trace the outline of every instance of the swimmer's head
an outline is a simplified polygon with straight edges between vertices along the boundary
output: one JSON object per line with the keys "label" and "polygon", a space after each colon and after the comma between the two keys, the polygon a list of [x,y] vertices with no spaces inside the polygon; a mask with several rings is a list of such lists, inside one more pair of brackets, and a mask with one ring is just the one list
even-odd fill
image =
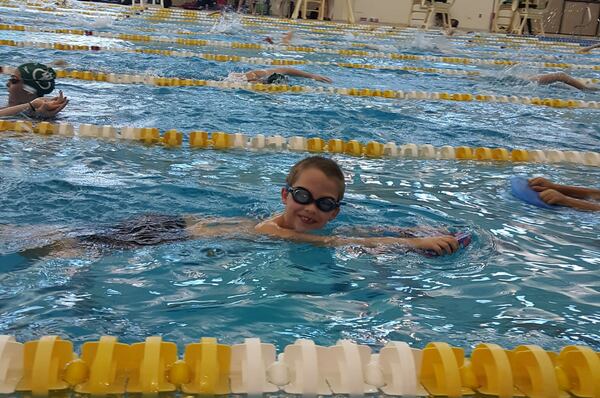
{"label": "swimmer's head", "polygon": [[456,19],[451,19],[451,22],[450,23],[452,28],[457,28],[459,25],[459,21]]}
{"label": "swimmer's head", "polygon": [[282,84],[286,85],[288,84],[288,80],[287,76],[284,75],[279,73],[273,73],[266,78],[265,81],[266,84]]}
{"label": "swimmer's head", "polygon": [[16,69],[12,71],[11,75],[7,83],[8,93],[8,105],[12,106],[26,103],[53,91],[55,84],[55,80],[56,74],[53,69],[41,64],[35,63],[23,64]]}
{"label": "swimmer's head", "polygon": [[50,93],[54,90],[56,74],[53,69],[45,65],[38,63],[28,63],[20,65],[17,69],[23,84],[22,88],[26,91],[32,94],[36,94],[41,97],[42,96]]}
{"label": "swimmer's head", "polygon": [[342,200],[345,192],[345,182],[344,175],[338,164],[331,159],[320,156],[311,156],[296,163],[290,170],[286,179],[286,183],[290,186],[293,186],[301,176],[303,172],[309,169],[315,169],[319,171],[323,174],[336,185],[337,195],[337,200]]}
{"label": "swimmer's head", "polygon": [[344,176],[337,163],[330,159],[318,156],[313,156],[304,159],[294,165],[291,169],[286,179],[286,186],[282,188],[281,193],[282,201],[285,205],[285,211],[282,216],[285,227],[298,232],[304,232],[321,229],[330,221],[336,217],[340,209],[340,201],[343,197],[345,188]]}

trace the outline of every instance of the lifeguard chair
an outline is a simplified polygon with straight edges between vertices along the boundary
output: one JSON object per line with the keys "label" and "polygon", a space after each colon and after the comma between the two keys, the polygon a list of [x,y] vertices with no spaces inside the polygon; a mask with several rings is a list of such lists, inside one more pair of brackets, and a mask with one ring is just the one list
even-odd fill
{"label": "lifeguard chair", "polygon": [[[318,12],[318,19],[323,21],[325,14],[326,0],[299,0],[295,3],[295,7],[291,19],[297,19],[302,10],[302,18],[307,19],[308,12]],[[346,0],[346,9],[348,17],[348,22],[355,23],[353,8],[352,7],[351,0]]]}
{"label": "lifeguard chair", "polygon": [[422,21],[420,27],[427,29],[431,28],[437,14],[442,15],[442,23],[444,28],[451,28],[451,16],[450,12],[455,0],[446,0],[448,2],[424,0],[414,0],[411,12],[411,25],[416,21],[421,21],[419,16],[423,15]]}
{"label": "lifeguard chair", "polygon": [[515,0],[510,3],[503,3],[499,1],[496,6],[496,7],[492,24],[492,31],[498,33],[507,33],[512,32],[516,29],[515,25],[517,22],[518,11],[519,5],[519,0]]}
{"label": "lifeguard chair", "polygon": [[[539,23],[541,34],[545,34],[544,29],[544,20],[546,16],[546,11],[549,0],[524,0],[523,3],[524,7],[519,6],[518,13],[519,19],[520,17],[519,23],[516,29],[517,30],[512,32],[518,34],[523,34],[524,27],[528,20],[533,21],[538,21]],[[513,0],[513,2],[519,3],[519,0]]]}

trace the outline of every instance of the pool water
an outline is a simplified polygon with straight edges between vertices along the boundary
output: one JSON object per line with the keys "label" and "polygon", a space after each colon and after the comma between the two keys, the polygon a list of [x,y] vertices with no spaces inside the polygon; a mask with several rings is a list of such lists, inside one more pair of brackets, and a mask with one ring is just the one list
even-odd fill
{"label": "pool water", "polygon": [[[301,337],[329,346],[344,337],[379,348],[389,340],[405,341],[419,348],[432,341],[443,341],[466,349],[483,340],[509,348],[525,342],[553,351],[570,344],[583,344],[600,351],[600,215],[566,209],[549,211],[528,205],[509,195],[508,178],[513,175],[542,175],[564,183],[598,187],[600,170],[590,166],[359,158],[336,156],[347,177],[346,205],[324,233],[351,233],[354,226],[450,228],[473,233],[473,244],[451,256],[429,257],[397,248],[372,250],[356,247],[325,248],[258,237],[236,236],[229,239],[200,239],[126,250],[88,250],[57,258],[45,250],[54,232],[95,230],[139,214],[194,214],[204,217],[240,217],[261,220],[281,210],[280,193],[288,169],[306,153],[175,149],[80,138],[45,137],[3,132],[0,145],[0,334],[14,334],[21,342],[56,333],[79,344],[109,333],[130,344],[158,334],[180,346],[211,335],[230,345],[253,335],[282,348]],[[318,94],[273,94],[205,87],[156,87],[61,79],[57,86],[72,100],[58,120],[76,125],[86,123],[166,129],[241,132],[250,135],[314,136],[384,142],[563,150],[598,151],[600,140],[597,110],[551,108],[499,103],[462,103],[346,97]],[[481,93],[600,100],[596,92],[582,92],[559,85],[541,86],[511,78],[515,68],[410,61],[406,63],[438,68],[471,69],[486,73],[476,77],[311,65],[300,68],[334,78],[333,86]],[[217,80],[261,65],[213,62],[202,59],[113,52],[60,51],[30,47],[0,46],[2,64],[16,66],[29,59],[47,63],[63,58],[71,69],[209,79]],[[198,32],[198,37],[226,41],[259,42],[264,35],[254,27],[228,22],[232,29],[208,32],[215,22],[194,24],[167,22],[149,25],[143,14],[119,22],[113,14],[94,18],[68,10],[33,13],[30,8],[2,7],[3,20],[30,26],[76,28],[132,33],[149,26],[172,38],[177,28]],[[512,52],[500,57],[498,46],[469,44],[467,37],[448,39],[431,33],[421,36],[413,30],[402,30],[404,37],[377,41],[352,35],[319,34],[299,29],[296,40],[307,46],[319,40],[332,40],[345,49],[361,39],[414,54],[500,58],[565,57],[564,48]],[[1,38],[23,41],[81,43],[117,48],[150,48],[163,46],[94,37],[1,30]],[[272,58],[327,59],[328,55],[267,50],[198,49],[193,50]],[[391,64],[403,62],[364,57],[360,59],[337,56],[345,62]],[[598,56],[569,55],[568,62],[598,65]],[[598,78],[598,70],[575,70],[577,77]],[[522,73],[553,72],[521,66]],[[322,83],[292,79],[295,84],[318,85]],[[91,4],[71,2],[72,6],[86,10]],[[286,30],[275,26],[273,37]]]}

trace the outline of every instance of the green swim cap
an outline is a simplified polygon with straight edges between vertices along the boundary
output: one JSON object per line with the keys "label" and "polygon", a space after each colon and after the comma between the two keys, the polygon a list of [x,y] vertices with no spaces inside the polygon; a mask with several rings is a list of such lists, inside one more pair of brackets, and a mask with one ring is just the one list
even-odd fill
{"label": "green swim cap", "polygon": [[36,93],[40,96],[47,94],[53,91],[55,87],[55,82],[56,74],[53,69],[45,65],[38,63],[28,63],[20,65],[17,69],[19,70],[24,85],[24,89],[32,94]]}

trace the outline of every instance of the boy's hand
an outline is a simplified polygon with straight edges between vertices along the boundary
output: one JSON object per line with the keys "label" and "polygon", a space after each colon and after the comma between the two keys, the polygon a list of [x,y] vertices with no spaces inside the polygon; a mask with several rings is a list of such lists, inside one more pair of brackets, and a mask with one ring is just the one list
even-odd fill
{"label": "boy's hand", "polygon": [[570,198],[567,196],[553,189],[546,189],[540,193],[540,198],[546,203],[552,205],[563,205],[568,206]]}
{"label": "boy's hand", "polygon": [[441,236],[430,237],[420,238],[415,238],[405,239],[408,244],[416,249],[423,250],[429,250],[434,252],[438,255],[451,254],[457,251],[460,246],[458,240],[454,236],[448,235]]}
{"label": "boy's hand", "polygon": [[313,78],[314,80],[326,83],[332,83],[332,80],[329,78],[325,76],[318,75],[314,75]]}
{"label": "boy's hand", "polygon": [[530,186],[534,191],[541,192],[546,190],[555,188],[555,184],[553,183],[549,180],[545,178],[541,177],[538,177],[531,179],[528,181]]}

